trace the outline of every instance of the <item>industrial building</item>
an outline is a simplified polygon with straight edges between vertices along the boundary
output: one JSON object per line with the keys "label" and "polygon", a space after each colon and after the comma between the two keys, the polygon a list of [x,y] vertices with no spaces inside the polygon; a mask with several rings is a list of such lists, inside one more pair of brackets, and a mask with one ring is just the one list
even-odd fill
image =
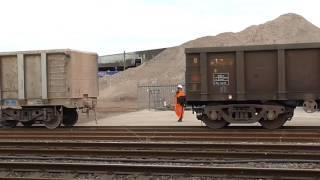
{"label": "industrial building", "polygon": [[112,74],[119,71],[123,71],[123,70],[141,65],[141,64],[150,60],[157,55],[166,49],[167,48],[162,48],[158,49],[155,49],[147,50],[132,52],[127,52],[116,54],[115,54],[100,56],[98,60],[99,66],[99,72],[103,74],[103,73],[107,73]]}

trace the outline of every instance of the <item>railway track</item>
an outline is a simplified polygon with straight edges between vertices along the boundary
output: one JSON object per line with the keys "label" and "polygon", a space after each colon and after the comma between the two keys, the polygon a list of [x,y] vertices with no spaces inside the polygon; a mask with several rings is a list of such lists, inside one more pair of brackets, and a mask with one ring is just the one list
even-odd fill
{"label": "railway track", "polygon": [[104,141],[194,141],[201,142],[205,141],[234,142],[301,142],[320,143],[320,130],[316,128],[301,127],[300,129],[296,127],[277,130],[265,130],[253,128],[234,127],[229,129],[217,130],[212,130],[202,127],[96,127],[98,128],[91,127],[61,128],[50,131],[46,129],[37,127],[29,129],[24,128],[20,128],[9,130],[0,130],[0,140],[12,139],[37,140],[73,140]]}
{"label": "railway track", "polygon": [[295,145],[253,144],[249,145],[239,144],[192,144],[188,147],[189,144],[183,144],[179,143],[175,144],[152,144],[149,146],[150,143],[134,144],[114,143],[112,148],[109,144],[104,144],[100,143],[100,146],[91,146],[93,145],[82,143],[75,143],[73,146],[71,142],[66,146],[62,143],[54,143],[50,145],[52,143],[45,142],[38,145],[34,143],[30,146],[26,145],[26,143],[13,144],[10,146],[4,146],[1,142],[0,155],[8,155],[53,156],[62,155],[66,157],[74,156],[75,157],[119,157],[160,158],[168,159],[173,158],[203,159],[207,158],[214,159],[258,159],[283,159],[283,157],[292,160],[320,160],[319,146],[311,145]]}
{"label": "railway track", "polygon": [[[199,127],[121,127],[107,127],[63,128],[50,131],[37,127],[29,129],[21,128],[0,131],[0,170],[7,173],[0,173],[0,179],[31,179],[66,179],[64,175],[51,177],[45,175],[50,173],[71,174],[67,179],[73,179],[81,174],[86,174],[86,179],[100,179],[88,177],[93,174],[101,179],[108,179],[111,173],[112,178],[123,175],[154,176],[183,177],[191,176],[198,177],[218,177],[222,178],[235,177],[244,179],[257,177],[261,178],[304,179],[312,179],[320,176],[320,146],[315,139],[320,138],[320,133],[316,128],[304,129],[283,129],[270,131],[266,130],[238,128],[227,130],[214,131]],[[30,176],[26,175],[8,176],[13,173],[26,172],[37,175]]]}
{"label": "railway track", "polygon": [[303,178],[317,177],[320,176],[320,169],[302,169],[296,167],[292,169],[288,168],[259,168],[252,166],[252,163],[280,163],[299,164],[303,163],[312,164],[320,164],[319,146],[310,144],[275,144],[209,143],[177,143],[156,142],[152,143],[142,142],[92,142],[70,141],[63,142],[59,141],[0,141],[0,168],[4,171],[9,169],[12,171],[27,171],[36,172],[45,170],[45,172],[58,172],[63,173],[76,171],[78,173],[108,173],[123,174],[137,173],[158,175],[159,174],[165,174],[185,176],[222,176],[226,173],[230,177],[236,177],[240,176],[245,178],[252,177],[270,178],[274,177],[291,178],[294,171],[296,177]]}

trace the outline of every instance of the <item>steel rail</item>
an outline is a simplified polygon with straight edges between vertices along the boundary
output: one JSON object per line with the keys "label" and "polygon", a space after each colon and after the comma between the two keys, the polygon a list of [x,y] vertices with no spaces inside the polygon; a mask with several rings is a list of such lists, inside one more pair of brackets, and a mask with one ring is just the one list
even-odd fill
{"label": "steel rail", "polygon": [[273,152],[263,151],[259,152],[251,151],[235,151],[231,152],[227,151],[213,151],[175,150],[145,150],[133,149],[125,150],[105,149],[107,150],[99,149],[62,149],[58,148],[54,149],[40,148],[34,148],[30,149],[22,148],[0,148],[0,155],[33,155],[50,156],[55,155],[76,156],[97,157],[95,156],[112,157],[153,157],[162,158],[166,157],[187,158],[210,158],[223,159],[230,158],[237,159],[244,158],[277,159],[289,159],[312,160],[320,160],[320,153],[316,152],[309,153],[303,152]]}
{"label": "steel rail", "polygon": [[53,177],[51,178],[49,177],[47,178],[39,176],[41,175],[37,176],[25,177],[13,176],[9,177],[11,176],[1,176],[0,174],[0,180],[65,180],[65,178],[61,178]]}
{"label": "steel rail", "polygon": [[215,142],[213,141],[225,142],[229,141],[238,142],[303,142],[316,143],[320,143],[320,137],[317,136],[313,137],[299,137],[301,136],[293,137],[286,137],[285,135],[276,137],[261,137],[252,135],[250,136],[241,136],[239,133],[239,136],[213,136],[215,135],[209,136],[159,136],[155,135],[151,136],[142,136],[133,134],[129,136],[113,136],[93,135],[87,136],[89,135],[75,135],[71,134],[63,135],[54,135],[56,134],[50,135],[51,134],[45,135],[32,135],[24,134],[20,135],[14,134],[9,134],[11,135],[0,136],[0,140],[8,140],[12,139],[23,140],[88,140],[95,141],[99,140],[112,141],[139,141],[143,142],[160,141],[164,141],[168,142],[173,141],[192,141],[203,142],[208,141]]}
{"label": "steel rail", "polygon": [[65,178],[58,178],[54,177],[50,178],[36,177],[19,177],[15,176],[11,177],[6,177],[8,176],[2,177],[0,175],[0,180],[65,180]]}
{"label": "steel rail", "polygon": [[105,162],[112,163],[140,163],[147,164],[145,163],[153,164],[166,163],[164,164],[172,163],[189,164],[187,165],[194,164],[223,164],[246,163],[244,164],[251,163],[307,163],[320,163],[320,160],[316,160],[294,159],[223,159],[225,160],[217,159],[180,159],[172,158],[168,159],[161,158],[163,159],[153,158],[148,159],[142,158],[127,158],[119,157],[121,158],[107,157],[100,158],[96,157],[81,157],[59,156],[42,157],[40,156],[24,156],[18,155],[16,156],[0,156],[0,161],[6,160],[10,160],[12,162],[20,160],[27,161],[38,162],[49,161],[51,162],[56,161],[69,161],[67,162],[73,161],[78,162],[76,161],[87,162],[94,162],[98,163],[102,162],[107,163]]}
{"label": "steel rail", "polygon": [[178,131],[179,132],[157,132],[155,131],[145,132],[125,131],[121,132],[113,131],[109,132],[99,131],[92,132],[92,131],[50,131],[47,132],[43,131],[16,131],[12,132],[4,131],[0,131],[0,136],[23,136],[21,135],[33,136],[37,135],[38,136],[70,136],[68,135],[77,136],[84,136],[82,135],[91,136],[129,136],[133,135],[138,136],[197,136],[204,137],[202,136],[208,137],[213,136],[217,137],[218,136],[227,136],[238,137],[240,136],[245,137],[249,136],[264,137],[299,137],[304,136],[302,137],[320,138],[320,131],[318,132],[280,132],[194,132],[190,131],[190,132],[186,131],[182,132]]}
{"label": "steel rail", "polygon": [[[67,130],[74,131],[83,130],[87,131],[106,130],[121,131],[125,130],[146,131],[152,130],[165,131],[183,131],[187,130],[198,131],[196,130],[202,131],[206,131],[210,132],[215,131],[236,131],[240,130],[251,131],[272,132],[277,131],[298,131],[315,130],[319,130],[320,126],[285,126],[279,129],[270,130],[266,129],[261,128],[263,127],[257,126],[232,126],[226,127],[222,129],[216,129],[214,130],[204,126],[75,126],[71,128],[62,126],[53,130],[56,131],[63,131]],[[50,130],[49,130],[43,126],[34,126],[26,128],[27,127],[23,127],[18,127],[6,129],[2,129],[3,132],[4,130],[11,131],[20,130],[31,131],[35,130],[40,131],[52,131]]]}
{"label": "steel rail", "polygon": [[112,149],[116,148],[117,149],[139,148],[140,149],[174,149],[179,150],[183,149],[212,150],[239,150],[272,151],[298,151],[307,152],[309,151],[320,152],[320,144],[285,144],[263,143],[204,143],[202,142],[198,143],[186,142],[188,143],[180,142],[123,142],[105,142],[83,141],[20,141],[15,140],[13,141],[0,141],[0,148],[7,147],[22,147],[26,149],[31,147],[46,148],[54,147],[55,148],[61,147],[64,148],[83,148],[106,149],[104,148]]}
{"label": "steel rail", "polygon": [[316,178],[320,177],[320,169],[304,169],[270,168],[259,168],[237,167],[215,167],[195,166],[173,165],[150,165],[122,164],[113,164],[83,163],[60,163],[22,162],[0,162],[0,169],[8,169],[41,170],[45,170],[49,172],[73,171],[80,172],[111,172],[132,173],[138,173],[140,172],[152,174],[177,174],[197,176],[206,175],[214,176],[231,177],[238,177],[281,178],[293,178],[297,179]]}

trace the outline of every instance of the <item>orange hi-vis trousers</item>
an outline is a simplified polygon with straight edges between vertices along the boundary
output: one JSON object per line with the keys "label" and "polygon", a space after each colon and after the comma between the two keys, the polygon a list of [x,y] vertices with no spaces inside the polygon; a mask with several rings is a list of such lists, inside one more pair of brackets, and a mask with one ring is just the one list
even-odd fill
{"label": "orange hi-vis trousers", "polygon": [[180,118],[182,120],[184,113],[184,106],[181,105],[177,103],[175,106],[175,112],[179,120]]}

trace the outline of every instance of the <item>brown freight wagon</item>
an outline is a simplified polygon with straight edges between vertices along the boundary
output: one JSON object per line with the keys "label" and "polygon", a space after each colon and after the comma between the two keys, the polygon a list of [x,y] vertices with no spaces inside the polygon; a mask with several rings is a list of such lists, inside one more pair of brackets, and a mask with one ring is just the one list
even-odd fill
{"label": "brown freight wagon", "polygon": [[8,52],[0,53],[0,98],[1,102],[0,117],[0,122],[3,127],[15,127],[19,121],[25,126],[30,126],[33,124],[43,124],[48,128],[52,129],[57,127],[61,124],[68,126],[72,126],[77,122],[78,118],[77,110],[87,111],[95,107],[96,101],[98,94],[97,63],[97,54],[82,52],[66,49],[60,50],[23,51],[17,52]]}
{"label": "brown freight wagon", "polygon": [[264,45],[229,47],[189,48],[185,49],[186,57],[186,91],[188,104],[192,105],[198,119],[202,121],[210,128],[221,128],[226,126],[231,123],[249,123],[258,122],[265,128],[272,129],[281,127],[285,122],[293,117],[294,113],[294,109],[298,106],[302,106],[306,112],[314,112],[318,110],[320,99],[320,43],[302,43],[300,44]]}

